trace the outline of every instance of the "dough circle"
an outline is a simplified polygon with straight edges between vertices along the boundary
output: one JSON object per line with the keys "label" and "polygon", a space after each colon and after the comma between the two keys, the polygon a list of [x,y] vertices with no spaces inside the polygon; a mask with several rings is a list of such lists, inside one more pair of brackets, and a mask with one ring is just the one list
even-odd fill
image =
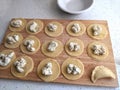
{"label": "dough circle", "polygon": [[[5,47],[10,48],[15,48],[19,47],[19,46],[22,42],[23,38],[22,34],[16,32],[12,32],[8,34],[5,38],[5,44],[4,42]],[[17,43],[12,44],[8,44],[7,41],[7,37],[12,36],[14,35],[18,35],[19,37],[19,41],[15,42]]]}
{"label": "dough circle", "polygon": [[[39,77],[40,78],[46,82],[55,81],[53,80],[57,79],[60,74],[60,67],[57,61],[53,59],[49,58],[42,60],[38,66],[37,70],[37,74]],[[52,70],[53,74],[49,76],[44,76],[42,73],[42,69],[48,62],[52,63]]]}
{"label": "dough circle", "polygon": [[[72,38],[68,40],[65,45],[65,49],[66,53],[70,55],[71,56],[78,56],[82,54],[84,50],[84,45],[82,41],[76,38]],[[69,48],[69,43],[72,42],[78,43],[79,46],[80,44],[80,50],[76,51],[70,51]]]}
{"label": "dough circle", "polygon": [[[80,76],[81,78],[84,73],[84,66],[82,62],[78,59],[74,58],[69,58],[65,60],[62,65],[62,73],[66,79],[71,80],[76,80],[80,78]],[[81,71],[81,73],[76,75],[70,74],[67,73],[67,67],[69,64],[73,64],[79,67]]]}
{"label": "dough circle", "polygon": [[10,21],[15,20],[21,20],[23,25],[22,26],[18,28],[11,26],[11,22],[9,25],[10,26],[8,26],[11,31],[15,31],[15,32],[24,30],[26,24],[26,20],[22,18],[17,18],[13,19]]}
{"label": "dough circle", "polygon": [[[29,36],[23,40],[22,44],[20,46],[21,51],[26,54],[35,54],[39,49],[41,44],[40,43],[39,39],[36,37],[31,35]],[[36,50],[32,52],[27,50],[26,45],[25,47],[24,42],[27,40],[34,40],[35,42],[33,46],[35,49]]]}
{"label": "dough circle", "polygon": [[[90,43],[87,48],[87,52],[89,56],[99,61],[101,61],[105,59],[107,57],[109,53],[108,49],[105,45],[104,43],[93,41],[95,42]],[[102,45],[105,49],[105,54],[100,56],[93,54],[92,47],[94,45]]]}
{"label": "dough circle", "polygon": [[[69,23],[66,28],[68,34],[72,36],[79,36],[84,34],[86,30],[86,26],[80,21],[73,21]],[[80,32],[76,33],[74,33],[71,29],[73,25],[73,24],[77,23],[78,23],[81,29]]]}
{"label": "dough circle", "polygon": [[[43,29],[44,25],[42,21],[40,20],[31,20],[31,22],[30,20],[26,26],[26,31],[30,34],[37,34],[38,33]],[[34,22],[36,22],[38,24],[38,28],[39,28],[37,32],[31,32],[29,29],[30,25]]]}
{"label": "dough circle", "polygon": [[[63,25],[60,23],[55,21],[51,21],[53,22],[48,23],[46,27],[45,28],[45,32],[48,36],[52,37],[56,37],[61,35],[63,32]],[[49,31],[47,27],[49,24],[55,24],[57,26],[57,30],[55,32]]]}
{"label": "dough circle", "polygon": [[[14,56],[12,58],[10,63],[6,66],[0,66],[0,69],[6,69],[10,67],[16,57],[15,53]],[[16,53],[12,50],[4,50],[0,52],[0,54],[7,54],[7,55],[12,52]]]}
{"label": "dough circle", "polygon": [[[89,25],[87,29],[87,33],[91,38],[99,40],[106,38],[106,37],[108,34],[107,28],[103,25],[101,24],[93,24]],[[100,25],[102,28],[102,33],[101,31],[100,35],[96,36],[93,35],[92,27],[95,25]]]}
{"label": "dough circle", "polygon": [[[63,45],[61,41],[54,39],[53,40],[49,40],[44,42],[42,45],[42,46],[41,50],[43,54],[49,57],[56,57],[62,53],[63,49]],[[54,41],[58,43],[58,46],[54,52],[51,52],[47,50],[47,48],[49,44],[51,41]]]}
{"label": "dough circle", "polygon": [[14,67],[14,63],[13,64],[11,67],[11,72],[13,76],[20,78],[27,76],[31,71],[32,73],[32,71],[34,67],[34,63],[31,57],[24,55],[23,56],[17,57],[14,62],[15,62],[16,61],[21,59],[19,58],[24,58],[26,60],[26,64],[24,68],[23,67],[24,71],[25,72],[20,73],[17,71],[15,65]]}

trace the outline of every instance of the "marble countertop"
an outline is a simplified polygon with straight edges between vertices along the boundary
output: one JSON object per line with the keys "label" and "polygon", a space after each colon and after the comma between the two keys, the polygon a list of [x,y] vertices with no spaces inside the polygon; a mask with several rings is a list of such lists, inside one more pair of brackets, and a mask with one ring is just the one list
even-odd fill
{"label": "marble countertop", "polygon": [[[74,19],[93,20],[107,20],[110,32],[113,50],[115,59],[117,66],[118,76],[120,77],[120,46],[119,48],[120,40],[120,11],[119,13],[120,5],[120,0],[95,0],[95,3],[91,10],[85,13],[77,15],[71,15],[64,12],[59,9],[57,5],[57,1],[55,0],[0,0],[0,40],[1,41],[7,28],[8,24],[11,19],[12,18],[16,17],[33,18],[53,19]],[[84,86],[72,85],[58,84],[52,83],[34,82],[26,81],[12,80],[0,79],[0,90],[49,90],[61,90],[61,89],[65,90],[69,89],[67,90],[120,90],[120,88],[114,88],[96,87]],[[119,80],[120,83],[120,78]]]}

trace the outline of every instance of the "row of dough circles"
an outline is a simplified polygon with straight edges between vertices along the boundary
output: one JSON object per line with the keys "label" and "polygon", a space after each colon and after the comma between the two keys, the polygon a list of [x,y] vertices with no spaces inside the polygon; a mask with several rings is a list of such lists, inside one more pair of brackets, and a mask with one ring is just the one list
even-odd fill
{"label": "row of dough circles", "polygon": [[[38,20],[36,19],[28,21],[28,24],[26,20],[21,18],[16,18],[18,19],[14,19],[10,22],[9,29],[12,31],[22,31],[26,26],[26,31],[30,34],[36,34],[43,30],[44,26],[44,24],[42,20]],[[92,24],[88,26],[87,29],[87,33],[91,38],[96,39],[104,39],[107,35],[108,34],[107,29],[104,25],[100,24]],[[84,34],[86,30],[86,26],[80,21],[71,21],[66,27],[66,29],[67,33],[71,36],[79,36]],[[61,35],[63,32],[64,28],[61,22],[60,24],[58,21],[52,21],[48,23],[45,27],[45,32],[48,36],[52,37],[56,37]]]}
{"label": "row of dough circles", "polygon": [[[23,38],[21,34],[16,32],[12,32],[10,33],[5,37],[5,41],[4,43],[5,47],[9,48],[11,49],[16,48],[20,46],[21,51],[26,54],[30,54],[30,55],[34,54],[40,50],[41,50],[41,51],[45,56],[50,57],[56,57],[58,56],[65,50],[67,54],[71,56],[75,56],[77,57],[81,55],[84,51],[84,46],[83,42],[79,39],[75,38],[70,38],[65,44],[64,46],[63,43],[59,40],[55,39],[45,40],[42,44],[42,46],[40,40],[35,36],[30,35],[23,40]],[[109,53],[108,49],[105,44],[104,44],[100,42],[95,42],[95,41],[93,42],[89,44],[88,43],[87,51],[89,56],[98,60],[103,60],[107,57]]]}
{"label": "row of dough circles", "polygon": [[[59,72],[62,72],[62,74],[66,79],[71,80],[75,80],[79,79],[83,76],[85,71],[84,66],[84,65],[81,61],[80,59],[70,58],[70,57],[65,60],[64,61],[60,67],[60,65],[57,61],[57,60],[50,58],[48,58],[41,60],[37,67],[36,73],[38,77],[42,80],[46,82],[50,82],[55,80],[59,77],[61,73]],[[34,67],[34,62],[32,58],[26,55],[24,55],[17,57],[16,56],[15,52],[12,50],[4,50],[0,52],[0,69],[6,69],[10,67],[11,74],[16,77],[21,79],[25,77],[30,73],[33,71]],[[103,78],[107,78],[109,77],[115,79],[116,77],[114,73],[108,68],[104,66],[96,66],[92,71],[91,77],[91,81],[94,83],[99,79]]]}
{"label": "row of dough circles", "polygon": [[[34,62],[32,58],[26,55],[24,55],[17,57],[16,56],[15,52],[12,50],[4,50],[0,52],[0,59],[1,57],[0,61],[1,61],[0,63],[0,69],[6,69],[10,67],[11,67],[11,72],[13,76],[20,78],[27,76],[29,73],[33,71],[34,66]],[[52,81],[59,77],[60,73],[61,72],[59,62],[58,64],[57,60],[51,58],[47,58],[42,60],[41,60],[39,64],[37,69],[37,73],[38,77],[45,81],[50,82],[48,81]],[[74,80],[78,79],[83,75],[84,71],[84,66],[82,62],[78,59],[72,58],[67,58],[63,63],[61,67],[62,67],[61,70],[62,68],[62,73],[66,79],[70,80]],[[5,61],[3,63],[1,60]]]}
{"label": "row of dough circles", "polygon": [[64,47],[63,43],[60,40],[54,39],[44,41],[42,45],[41,44],[40,40],[35,36],[30,35],[23,40],[23,38],[21,34],[16,32],[12,32],[10,33],[5,37],[5,41],[4,43],[5,47],[9,48],[11,49],[16,48],[20,46],[21,51],[26,54],[30,54],[31,55],[36,53],[40,48],[41,46],[41,51],[45,56],[52,57],[56,57],[58,56],[63,52],[64,48],[65,47],[65,49],[66,53],[72,56],[78,56],[82,54],[84,50],[84,45],[82,41],[76,38],[71,38],[67,41],[65,46]]}

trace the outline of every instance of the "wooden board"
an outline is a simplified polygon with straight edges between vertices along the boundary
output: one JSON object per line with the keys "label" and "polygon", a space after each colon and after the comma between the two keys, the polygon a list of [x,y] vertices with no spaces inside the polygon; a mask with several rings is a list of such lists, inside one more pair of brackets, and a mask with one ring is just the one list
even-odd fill
{"label": "wooden board", "polygon": [[[83,41],[85,46],[84,51],[79,57],[74,57],[77,58],[78,58],[83,62],[85,69],[84,75],[79,79],[78,80],[72,81],[65,79],[63,75],[62,76],[62,72],[59,77],[54,81],[52,82],[59,83],[74,84],[83,85],[100,86],[117,87],[118,85],[118,80],[116,70],[113,54],[113,52],[110,38],[110,34],[108,33],[108,36],[104,39],[99,41],[105,43],[109,50],[109,54],[105,61],[104,60],[100,62],[99,62],[92,58],[88,56],[86,49],[88,44],[93,41],[97,41],[89,37],[86,32],[81,36],[75,37]],[[11,79],[25,80],[36,81],[42,81],[37,75],[36,73],[37,67],[41,60],[46,59],[44,58],[48,58],[42,54],[40,50],[37,53],[32,55],[27,55],[31,57],[33,57],[32,58],[34,62],[35,66],[32,72],[25,77],[21,79],[15,77],[11,74],[10,69],[10,68],[4,70],[0,70],[0,78]],[[112,70],[115,74],[116,75],[116,79],[101,79],[96,82],[97,83],[92,83],[90,79],[91,73],[95,66],[99,66],[97,65],[103,65],[107,67]],[[63,34],[62,34],[58,37],[55,38],[63,42],[63,44],[71,38],[72,37],[68,35],[65,29],[69,22],[74,21],[72,20],[64,20],[46,19],[39,19],[43,21],[45,27],[49,22],[53,21],[57,21],[60,22],[64,26],[64,30]],[[99,20],[80,20],[81,22],[85,24],[86,27],[88,27],[88,25],[96,23],[105,25],[108,31],[109,32],[108,28],[107,21]],[[34,36],[38,37],[42,44],[45,40],[53,39],[45,34],[44,29],[43,27],[43,30],[39,33]],[[67,53],[66,55],[65,49],[59,56],[55,58],[59,63],[61,67],[61,65],[66,58],[70,57]],[[17,57],[22,55],[23,53],[21,52],[19,47],[14,49],[11,49],[15,51]],[[20,31],[20,32],[23,36],[25,38],[29,35],[26,31],[24,27],[24,30]],[[8,48],[5,48],[4,46],[4,42],[2,42],[0,46],[0,51],[1,51]],[[12,32],[8,29],[5,34],[5,37],[8,33]],[[28,23],[28,21],[32,20],[34,19],[26,19]]]}

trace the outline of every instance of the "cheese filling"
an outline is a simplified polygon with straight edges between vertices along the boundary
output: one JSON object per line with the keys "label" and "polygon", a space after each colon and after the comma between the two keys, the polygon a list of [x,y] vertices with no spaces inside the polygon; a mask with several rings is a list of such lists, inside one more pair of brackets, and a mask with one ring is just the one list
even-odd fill
{"label": "cheese filling", "polygon": [[14,35],[12,36],[8,36],[7,39],[7,43],[9,44],[13,44],[19,41],[20,38],[19,35]]}
{"label": "cheese filling", "polygon": [[104,55],[105,53],[105,48],[101,45],[93,45],[92,50],[93,50],[93,54],[98,55]]}
{"label": "cheese filling", "polygon": [[38,31],[38,24],[36,22],[32,22],[32,23],[29,28],[30,33],[31,32],[35,32],[34,33]]}
{"label": "cheese filling", "polygon": [[79,43],[71,42],[69,43],[69,47],[68,47],[70,51],[76,51],[80,50],[80,45],[77,44]]}
{"label": "cheese filling", "polygon": [[55,51],[58,46],[58,43],[54,41],[51,41],[49,44],[47,49],[49,49],[47,50],[51,52]]}
{"label": "cheese filling", "polygon": [[36,43],[35,42],[34,40],[26,40],[24,43],[25,47],[26,45],[27,50],[31,52],[35,51],[35,48],[32,46]]}
{"label": "cheese filling", "polygon": [[94,25],[92,28],[93,31],[93,35],[96,36],[100,35],[101,31],[102,31],[102,27],[98,25]]}
{"label": "cheese filling", "polygon": [[22,22],[21,20],[15,20],[11,21],[11,26],[17,28],[21,27],[23,23]]}
{"label": "cheese filling", "polygon": [[49,76],[53,74],[52,69],[52,63],[48,62],[42,69],[42,74],[46,76]]}
{"label": "cheese filling", "polygon": [[57,30],[57,25],[53,24],[49,24],[47,27],[49,31],[54,32]]}
{"label": "cheese filling", "polygon": [[79,24],[77,23],[75,23],[74,25],[73,23],[72,30],[75,34],[76,33],[80,32],[81,28]]}
{"label": "cheese filling", "polygon": [[16,53],[12,52],[7,55],[3,54],[0,54],[0,66],[4,66],[2,67],[6,66],[11,62],[12,58],[15,54]]}
{"label": "cheese filling", "polygon": [[73,64],[69,64],[67,67],[67,73],[70,74],[76,75],[81,73],[81,71],[79,67]]}
{"label": "cheese filling", "polygon": [[14,63],[14,64],[16,68],[16,70],[20,73],[24,72],[24,68],[26,64],[26,60],[23,58],[21,58]]}

